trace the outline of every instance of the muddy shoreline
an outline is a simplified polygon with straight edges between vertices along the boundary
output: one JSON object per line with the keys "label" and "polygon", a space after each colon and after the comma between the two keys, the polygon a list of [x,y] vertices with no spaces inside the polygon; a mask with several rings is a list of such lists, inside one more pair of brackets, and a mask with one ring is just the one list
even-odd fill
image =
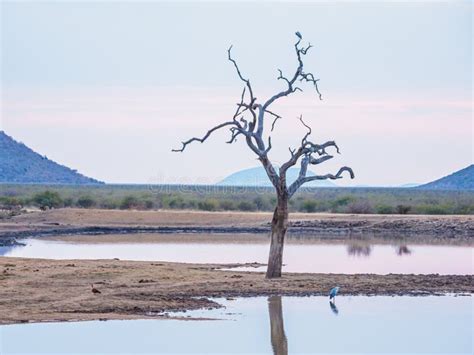
{"label": "muddy shoreline", "polygon": [[[335,285],[340,285],[340,295],[404,295],[419,296],[451,293],[472,295],[474,291],[474,275],[403,275],[393,274],[385,275],[363,274],[354,275],[336,274],[286,274],[279,280],[266,280],[263,273],[219,270],[238,265],[168,263],[112,260],[54,260],[0,257],[0,324],[9,324],[29,322],[129,319],[151,319],[162,318],[166,312],[221,307],[209,298],[216,297],[239,297],[281,295],[296,296],[325,295]],[[91,283],[99,290],[100,294],[91,293]]]}
{"label": "muddy shoreline", "polygon": [[[21,239],[28,238],[76,235],[145,234],[164,234],[268,234],[270,230],[269,221],[271,217],[269,213],[209,212],[167,211],[121,211],[63,209],[20,215],[0,222],[0,246],[22,245]],[[349,238],[363,235],[385,237],[402,236],[412,239],[429,236],[433,239],[451,241],[474,241],[474,216],[433,216],[357,215],[306,214],[296,213],[291,215],[288,232],[291,235],[322,235],[329,237]]]}

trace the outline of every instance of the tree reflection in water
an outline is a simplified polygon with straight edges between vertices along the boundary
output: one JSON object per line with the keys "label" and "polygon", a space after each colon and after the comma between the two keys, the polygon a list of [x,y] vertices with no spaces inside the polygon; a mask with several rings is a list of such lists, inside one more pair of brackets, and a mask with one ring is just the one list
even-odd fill
{"label": "tree reflection in water", "polygon": [[[270,296],[268,299],[269,312],[271,335],[271,343],[274,355],[288,355],[288,345],[287,338],[285,333],[283,317],[282,305],[282,301],[281,296]],[[329,301],[330,309],[335,315],[339,315],[339,311],[334,301]]]}
{"label": "tree reflection in water", "polygon": [[[371,245],[357,244],[350,244],[348,245],[347,246],[347,251],[348,255],[352,256],[363,257],[369,257],[371,253],[372,249]],[[409,255],[413,252],[407,247],[409,246],[406,245],[401,245],[396,247],[396,252],[398,256]]]}
{"label": "tree reflection in water", "polygon": [[288,348],[287,339],[285,334],[284,327],[281,296],[270,296],[268,299],[271,334],[271,342],[274,355],[288,355]]}
{"label": "tree reflection in water", "polygon": [[350,256],[362,256],[366,257],[370,256],[371,252],[371,247],[370,245],[356,244],[349,244],[347,247],[347,251]]}
{"label": "tree reflection in water", "polygon": [[406,255],[407,255],[411,254],[411,250],[409,249],[407,245],[400,245],[402,246],[398,246],[397,251],[397,255],[401,256]]}

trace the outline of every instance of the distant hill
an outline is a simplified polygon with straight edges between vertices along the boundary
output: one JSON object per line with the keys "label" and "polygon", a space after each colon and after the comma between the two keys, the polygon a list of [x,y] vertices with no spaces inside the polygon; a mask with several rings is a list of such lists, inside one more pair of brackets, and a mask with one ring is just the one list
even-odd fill
{"label": "distant hill", "polygon": [[[272,186],[270,181],[263,167],[256,167],[239,171],[230,175],[216,185],[227,186]],[[337,185],[328,180],[321,180],[308,183],[303,186],[307,187],[337,187]],[[299,173],[299,168],[290,168],[287,172],[287,182],[290,184],[295,181]],[[307,176],[314,176],[314,172],[308,171]]]}
{"label": "distant hill", "polygon": [[417,188],[422,189],[447,190],[474,190],[474,165],[471,165],[463,169],[434,181],[417,187]]}
{"label": "distant hill", "polygon": [[408,188],[417,187],[421,185],[418,183],[405,183],[407,184],[403,184],[395,187],[406,188]]}
{"label": "distant hill", "polygon": [[46,157],[35,152],[23,144],[16,141],[11,137],[0,131],[0,183],[27,183],[50,184],[102,184],[102,182],[96,180],[82,175],[76,171],[50,160]]}

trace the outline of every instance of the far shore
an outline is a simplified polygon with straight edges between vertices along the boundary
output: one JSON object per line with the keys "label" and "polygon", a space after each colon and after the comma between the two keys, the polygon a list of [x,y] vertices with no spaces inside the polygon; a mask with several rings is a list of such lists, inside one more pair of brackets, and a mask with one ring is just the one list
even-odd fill
{"label": "far shore", "polygon": [[[270,231],[270,221],[273,214],[266,212],[209,212],[157,210],[153,211],[83,209],[64,208],[40,212],[25,213],[8,219],[0,220],[0,246],[16,245],[24,238],[36,237],[69,238],[78,240],[85,236],[93,235],[97,237],[88,241],[98,242],[99,238],[114,240],[111,236],[116,236],[115,241],[124,240],[126,235],[140,234],[141,238],[132,240],[147,239],[150,234],[162,235],[162,240],[173,238],[173,235],[188,236],[198,235],[203,237],[212,235],[214,239],[219,236],[233,235],[244,241],[252,235],[268,235]],[[452,244],[459,243],[471,245],[474,241],[474,216],[466,215],[459,216],[449,215],[363,215],[345,214],[291,213],[288,234],[318,237],[327,241],[359,237],[381,239],[385,237],[403,238],[415,243],[423,242]]]}

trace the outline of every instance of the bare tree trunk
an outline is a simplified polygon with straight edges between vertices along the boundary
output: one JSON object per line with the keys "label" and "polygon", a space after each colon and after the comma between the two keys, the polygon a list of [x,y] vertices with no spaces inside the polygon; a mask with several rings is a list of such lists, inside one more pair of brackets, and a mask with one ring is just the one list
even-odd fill
{"label": "bare tree trunk", "polygon": [[274,355],[288,355],[288,348],[287,339],[285,334],[283,318],[282,309],[282,302],[280,296],[272,296],[268,298],[270,322],[271,334],[271,342],[273,350]]}
{"label": "bare tree trunk", "polygon": [[271,237],[271,241],[269,257],[266,275],[266,279],[277,278],[281,277],[284,241],[287,229],[288,221],[288,199],[286,196],[280,197],[279,195],[277,207],[275,209],[272,221]]}

